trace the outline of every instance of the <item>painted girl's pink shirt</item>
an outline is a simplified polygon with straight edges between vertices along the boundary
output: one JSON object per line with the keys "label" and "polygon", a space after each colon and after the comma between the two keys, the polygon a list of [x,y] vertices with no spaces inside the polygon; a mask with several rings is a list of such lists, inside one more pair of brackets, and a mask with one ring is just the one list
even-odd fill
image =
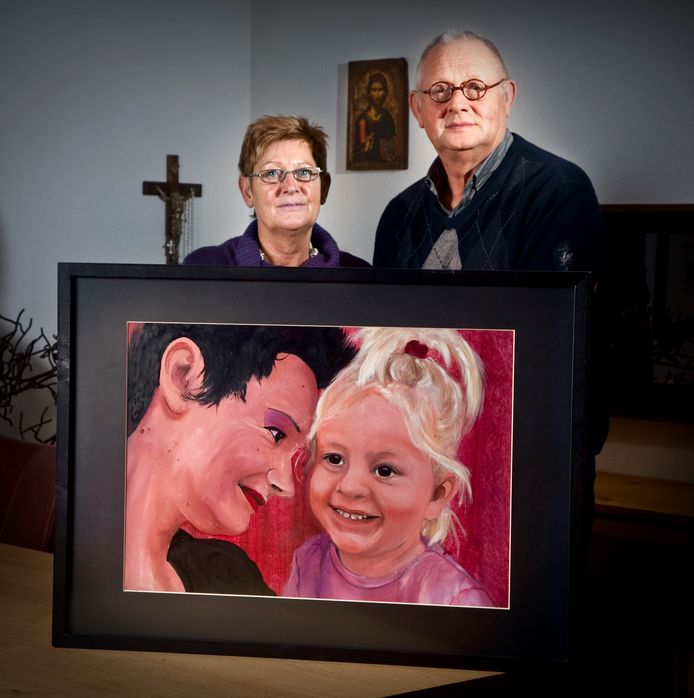
{"label": "painted girl's pink shirt", "polygon": [[289,578],[282,592],[282,596],[329,599],[490,607],[494,605],[483,587],[438,545],[427,547],[423,553],[405,567],[385,577],[367,577],[353,573],[342,565],[335,547],[328,536],[320,534],[306,541],[294,554]]}

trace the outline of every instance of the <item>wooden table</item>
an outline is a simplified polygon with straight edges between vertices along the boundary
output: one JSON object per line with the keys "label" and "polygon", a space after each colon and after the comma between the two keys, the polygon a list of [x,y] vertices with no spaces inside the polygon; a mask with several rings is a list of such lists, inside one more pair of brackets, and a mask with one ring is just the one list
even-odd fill
{"label": "wooden table", "polygon": [[598,471],[595,483],[596,514],[593,527],[593,536],[631,539],[647,542],[680,546],[691,550],[694,546],[694,484]]}
{"label": "wooden table", "polygon": [[[52,555],[18,547],[0,544],[0,694],[43,696],[186,696],[223,696],[263,698],[267,696],[302,697],[358,696],[362,698],[386,696],[493,676],[492,672],[350,663],[143,652],[54,648],[51,644],[52,600]],[[466,694],[461,686],[460,695]]]}
{"label": "wooden table", "polygon": [[620,511],[626,515],[626,511],[639,512],[643,515],[654,514],[683,518],[694,518],[694,484],[605,472],[597,472],[595,488],[596,496],[596,509],[606,513]]}

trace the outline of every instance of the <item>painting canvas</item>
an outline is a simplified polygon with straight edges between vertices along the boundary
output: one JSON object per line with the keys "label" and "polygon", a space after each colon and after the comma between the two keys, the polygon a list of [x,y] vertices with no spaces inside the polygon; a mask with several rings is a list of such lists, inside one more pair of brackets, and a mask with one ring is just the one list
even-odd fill
{"label": "painting canvas", "polygon": [[407,64],[404,58],[349,62],[348,68],[347,170],[389,170],[408,169],[408,87]]}
{"label": "painting canvas", "polygon": [[[158,265],[69,264],[59,265],[58,421],[52,639],[55,646],[185,652],[494,669],[539,662],[565,662],[570,657],[581,489],[585,451],[585,377],[590,277],[578,273],[464,272],[452,274],[408,270],[199,268]],[[406,549],[405,565],[424,550],[419,536],[376,536],[381,513],[394,511],[437,547],[435,553],[456,571],[453,584],[414,582],[404,586],[429,595],[375,597],[353,590],[370,577],[388,575],[395,550]],[[451,384],[465,385],[459,405],[438,409],[437,417],[465,427],[442,448],[448,428],[434,434],[424,417],[435,403],[427,394],[399,389],[402,367],[416,368],[409,379],[438,376],[443,395]],[[150,506],[161,526],[167,558],[174,538],[185,541],[171,555],[171,589],[138,557],[137,544],[150,531],[146,514]],[[346,595],[336,586],[306,588],[295,580],[320,580],[306,551],[318,539],[320,551],[353,583]],[[232,356],[226,339],[200,363],[202,335],[221,331],[246,335]],[[383,356],[396,355],[393,391],[406,402],[389,402],[372,381],[384,373]],[[394,498],[383,495],[415,477],[423,487]],[[441,516],[448,505],[461,524],[448,536]],[[223,577],[251,580],[244,589],[214,586]],[[460,502],[451,494],[468,489],[460,473],[468,473],[469,495]],[[411,332],[394,352],[390,340]],[[159,470],[154,455],[170,450]],[[340,365],[336,345],[349,348]],[[415,468],[399,458],[404,448]],[[441,597],[458,583],[454,598]],[[133,360],[138,345],[145,361]]]}
{"label": "painting canvas", "polygon": [[[509,572],[513,331],[415,328],[355,328],[128,323],[128,437],[126,483],[124,589],[360,600],[508,607]],[[357,366],[380,360],[380,370],[408,370],[406,379],[358,380]],[[320,389],[321,419],[310,428]],[[452,351],[448,364],[434,347]],[[450,411],[450,424],[439,414],[442,404]],[[455,460],[446,470],[440,466],[449,456]],[[428,455],[432,442],[437,463]],[[435,496],[451,499],[439,506]],[[408,373],[423,371],[418,381]]]}

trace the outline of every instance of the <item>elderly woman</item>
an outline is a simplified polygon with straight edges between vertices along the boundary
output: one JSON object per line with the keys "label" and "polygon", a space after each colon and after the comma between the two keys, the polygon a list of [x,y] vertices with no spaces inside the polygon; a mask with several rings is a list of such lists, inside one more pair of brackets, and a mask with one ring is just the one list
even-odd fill
{"label": "elderly woman", "polygon": [[348,253],[340,251],[336,242],[329,233],[316,223],[321,204],[325,202],[330,184],[330,176],[327,171],[327,135],[321,127],[300,116],[262,116],[250,124],[244,137],[239,160],[239,188],[247,207],[254,209],[254,219],[241,236],[232,238],[220,245],[200,248],[187,255],[183,263],[187,265],[319,267],[369,267],[368,262]]}

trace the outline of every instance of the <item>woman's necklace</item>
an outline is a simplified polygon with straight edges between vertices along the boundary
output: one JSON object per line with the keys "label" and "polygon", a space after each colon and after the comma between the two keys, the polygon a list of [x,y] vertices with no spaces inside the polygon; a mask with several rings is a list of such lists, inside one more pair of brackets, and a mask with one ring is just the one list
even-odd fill
{"label": "woman's necklace", "polygon": [[[319,252],[317,248],[316,248],[311,244],[309,248],[309,253],[307,259],[317,256]],[[262,261],[268,261],[265,253],[262,247],[259,244],[259,250],[260,256]]]}

